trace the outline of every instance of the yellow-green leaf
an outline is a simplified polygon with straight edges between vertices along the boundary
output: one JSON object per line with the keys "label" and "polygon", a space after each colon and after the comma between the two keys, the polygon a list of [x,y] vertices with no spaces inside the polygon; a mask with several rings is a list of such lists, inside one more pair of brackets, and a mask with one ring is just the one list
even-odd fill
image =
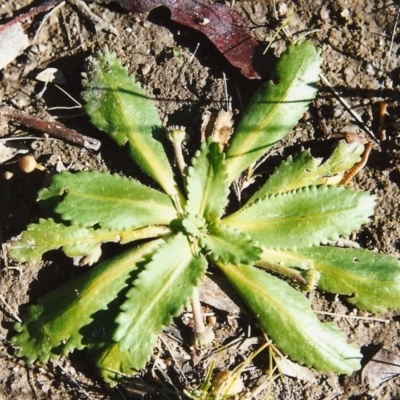
{"label": "yellow-green leaf", "polygon": [[296,361],[318,369],[318,370],[349,374],[360,368],[361,354],[356,347],[347,343],[344,333],[340,331],[337,325],[329,323],[321,323],[311,309],[308,299],[301,293],[293,288],[287,283],[265,272],[249,266],[237,266],[230,264],[224,265],[218,262],[218,265],[241,296],[257,319],[261,327],[275,343],[279,349]]}
{"label": "yellow-green leaf", "polygon": [[177,213],[170,198],[165,194],[143,185],[136,180],[110,174],[106,172],[90,171],[86,171],[73,174],[66,172],[57,175],[53,178],[50,188],[41,190],[39,194],[39,200],[45,200],[56,199],[59,203],[54,210],[65,220],[73,224],[88,227],[97,225],[101,227],[116,230],[136,229],[150,225],[168,225],[173,219],[177,218]]}
{"label": "yellow-green leaf", "polygon": [[329,292],[346,295],[349,302],[362,309],[374,312],[384,312],[388,309],[400,309],[400,262],[396,259],[387,255],[373,252],[363,249],[345,249],[326,246],[328,247],[315,247],[308,249],[301,249],[296,252],[298,257],[313,263],[315,268],[321,275],[318,285],[321,289]]}
{"label": "yellow-green leaf", "polygon": [[278,61],[272,80],[263,85],[254,95],[233,135],[228,149],[226,158],[229,180],[233,181],[241,172],[250,166],[261,157],[275,144],[291,131],[306,111],[309,103],[314,99],[317,91],[316,83],[319,78],[321,61],[320,52],[311,42],[304,42],[288,46],[287,50]]}
{"label": "yellow-green leaf", "polygon": [[366,192],[358,192],[349,188],[329,186],[311,186],[291,192],[271,196],[258,200],[250,205],[223,219],[223,223],[232,226],[249,235],[263,247],[279,249],[292,249],[308,247],[332,240],[337,240],[340,235],[347,235],[369,221],[369,216],[373,214],[375,197]]}
{"label": "yellow-green leaf", "polygon": [[171,196],[176,196],[178,192],[172,170],[163,147],[163,131],[160,119],[156,108],[136,81],[133,75],[129,75],[127,69],[123,67],[117,57],[106,50],[88,59],[87,70],[83,84],[85,89],[83,96],[86,102],[85,109],[91,117],[92,123],[100,129],[105,131],[120,145],[128,144],[132,157],[139,166],[148,174]]}

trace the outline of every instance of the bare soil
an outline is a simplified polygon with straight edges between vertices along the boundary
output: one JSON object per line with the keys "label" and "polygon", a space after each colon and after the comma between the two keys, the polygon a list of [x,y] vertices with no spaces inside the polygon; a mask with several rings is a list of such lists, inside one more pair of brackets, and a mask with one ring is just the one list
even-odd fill
{"label": "bare soil", "polygon": [[[228,95],[234,109],[241,110],[260,83],[246,80],[221,57],[208,40],[183,27],[170,22],[166,8],[154,10],[149,16],[127,13],[117,5],[88,2],[90,9],[118,31],[118,36],[106,30],[95,31],[93,22],[82,15],[76,6],[66,2],[57,9],[29,20],[23,24],[31,38],[37,35],[32,46],[0,72],[0,102],[48,120],[57,119],[69,127],[100,140],[103,144],[98,152],[90,151],[9,123],[0,127],[0,137],[35,136],[39,139],[14,142],[34,155],[47,170],[24,174],[18,168],[16,158],[0,165],[0,238],[4,244],[44,214],[35,200],[37,191],[47,185],[51,176],[64,168],[71,170],[107,170],[132,176],[137,172],[117,146],[90,124],[82,109],[70,108],[76,104],[51,82],[43,92],[44,83],[34,79],[41,70],[50,67],[59,69],[65,77],[65,83],[58,84],[72,97],[81,103],[81,76],[86,58],[95,51],[107,47],[118,55],[151,96],[155,98],[164,123],[185,126],[192,135],[199,135],[202,113],[206,110],[218,110],[226,106]],[[400,62],[400,31],[396,25],[399,9],[398,2],[383,0],[341,0],[277,1],[275,10],[272,1],[236,1],[231,4],[243,17],[259,42],[266,46],[273,40],[266,57],[271,62],[283,51],[287,42],[282,33],[274,37],[283,20],[290,16],[286,34],[295,40],[304,35],[322,49],[324,74],[353,110],[361,116],[362,123],[355,120],[328,86],[321,82],[318,98],[285,143],[266,162],[264,169],[266,175],[282,157],[308,147],[316,155],[328,155],[334,145],[331,134],[352,132],[368,137],[365,128],[379,134],[379,102],[388,103],[384,124],[387,139],[373,149],[366,167],[352,182],[355,187],[370,191],[378,197],[376,212],[369,225],[351,238],[366,248],[390,254],[398,258],[400,254],[400,189],[400,131],[399,108]],[[212,357],[218,369],[232,370],[261,344],[260,333],[250,316],[211,284],[202,289],[203,307],[216,317],[215,328],[218,346],[195,352],[188,344],[191,319],[186,312],[165,330],[147,367],[126,384],[110,389],[99,379],[88,354],[77,351],[69,357],[46,365],[29,365],[14,356],[9,340],[16,317],[41,296],[79,272],[66,257],[51,253],[38,265],[14,265],[3,257],[0,275],[0,399],[7,399],[143,399],[171,399],[186,398],[182,389],[193,390],[200,386]],[[267,383],[268,358],[266,353],[258,357],[242,375],[245,387],[239,398],[255,398],[302,399],[400,399],[400,370],[399,311],[373,315],[353,309],[341,298],[316,291],[310,294],[313,309],[336,314],[331,316],[321,314],[321,319],[334,321],[344,330],[350,340],[359,344],[364,355],[363,368],[349,377],[303,370],[298,377],[284,376]],[[0,19],[8,20],[34,5],[30,0],[0,1]],[[6,171],[14,173],[12,179],[2,179]],[[112,247],[105,250],[106,256],[116,250]],[[374,319],[359,319],[353,317],[370,317]]]}

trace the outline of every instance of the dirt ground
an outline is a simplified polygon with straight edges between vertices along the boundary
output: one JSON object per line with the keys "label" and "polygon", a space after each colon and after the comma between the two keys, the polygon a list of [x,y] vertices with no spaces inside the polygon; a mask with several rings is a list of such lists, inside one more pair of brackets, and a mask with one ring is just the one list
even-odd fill
{"label": "dirt ground", "polygon": [[[150,95],[155,98],[164,123],[187,126],[194,135],[199,135],[202,113],[206,110],[217,110],[226,105],[228,93],[234,109],[241,110],[260,83],[243,78],[221,57],[208,40],[184,27],[170,23],[167,9],[156,9],[148,16],[127,13],[114,3],[88,2],[90,9],[114,27],[118,35],[106,29],[96,32],[93,22],[81,14],[77,7],[66,2],[55,10],[38,16],[24,23],[24,27],[34,41],[32,46],[0,72],[0,102],[46,119],[56,119],[86,135],[99,139],[102,145],[98,152],[71,145],[22,127],[0,124],[0,138],[34,136],[39,139],[8,142],[32,153],[46,169],[28,174],[20,172],[15,158],[0,165],[0,238],[4,244],[43,214],[35,201],[37,190],[48,185],[50,176],[61,170],[107,170],[131,176],[136,173],[135,167],[125,162],[120,149],[90,124],[88,118],[70,97],[81,103],[81,76],[86,58],[96,50],[107,47],[118,54]],[[369,137],[365,130],[379,131],[379,102],[386,102],[388,114],[384,122],[387,139],[373,149],[365,169],[355,179],[352,185],[376,194],[378,198],[376,212],[369,225],[351,238],[366,248],[400,257],[400,117],[400,61],[400,27],[396,24],[400,7],[397,2],[387,0],[353,0],[275,1],[238,1],[230,2],[252,29],[255,38],[265,47],[273,41],[266,57],[270,61],[282,52],[287,42],[282,33],[276,36],[282,21],[291,14],[285,33],[295,39],[305,35],[323,50],[323,73],[352,109],[360,115],[362,124],[354,118],[325,82],[321,82],[317,100],[285,142],[264,165],[266,174],[284,156],[309,147],[314,155],[329,154],[334,144],[331,134],[352,132]],[[153,358],[145,369],[126,384],[110,389],[99,379],[87,353],[76,352],[66,359],[44,365],[28,365],[15,357],[9,340],[15,318],[40,297],[78,272],[70,260],[55,252],[46,256],[42,263],[35,265],[17,265],[0,258],[0,399],[186,399],[182,389],[193,390],[200,386],[212,357],[218,369],[231,370],[246,359],[261,344],[260,333],[250,317],[211,283],[202,289],[203,307],[216,317],[215,328],[218,346],[196,352],[187,345],[189,314],[185,313],[163,332]],[[400,313],[370,314],[353,309],[342,298],[318,292],[310,294],[313,310],[336,314],[319,314],[322,320],[333,321],[343,329],[350,340],[359,344],[364,355],[363,368],[349,377],[300,369],[296,376],[289,374],[268,382],[268,354],[263,352],[242,374],[245,388],[239,398],[272,399],[400,399]],[[6,21],[40,2],[0,0],[0,21]],[[48,67],[59,68],[66,80],[59,85],[69,97],[50,82],[43,93],[44,83],[36,80],[37,73]],[[3,178],[6,171],[14,173],[10,180]],[[105,251],[111,254],[115,249],[111,247]]]}

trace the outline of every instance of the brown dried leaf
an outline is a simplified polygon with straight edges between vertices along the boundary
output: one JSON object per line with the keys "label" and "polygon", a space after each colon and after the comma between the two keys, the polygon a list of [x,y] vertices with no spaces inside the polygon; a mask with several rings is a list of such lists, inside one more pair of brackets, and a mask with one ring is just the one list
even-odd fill
{"label": "brown dried leaf", "polygon": [[362,372],[362,377],[364,382],[368,383],[370,389],[374,389],[378,388],[381,384],[388,380],[392,379],[400,375],[400,356],[395,352],[384,349],[382,349],[367,363]]}
{"label": "brown dried leaf", "polygon": [[207,36],[210,40],[224,56],[230,64],[239,69],[242,74],[248,78],[252,79],[259,78],[263,75],[265,70],[261,47],[255,39],[250,35],[250,30],[239,15],[233,10],[224,5],[205,1],[188,0],[184,1],[170,0],[114,0],[124,8],[130,11],[141,13],[148,12],[157,7],[162,6],[166,6],[171,11],[171,19],[180,24],[187,26],[200,32]]}
{"label": "brown dried leaf", "polygon": [[201,139],[203,143],[207,137],[211,136],[220,144],[221,152],[228,143],[231,136],[233,132],[233,115],[232,111],[221,110],[217,113],[212,113],[208,111],[204,112],[202,117],[201,134]]}
{"label": "brown dried leaf", "polygon": [[220,274],[216,273],[209,277],[206,274],[199,287],[199,292],[201,301],[215,308],[226,312],[232,315],[239,314],[242,306],[242,303],[236,292],[229,286],[225,282]]}

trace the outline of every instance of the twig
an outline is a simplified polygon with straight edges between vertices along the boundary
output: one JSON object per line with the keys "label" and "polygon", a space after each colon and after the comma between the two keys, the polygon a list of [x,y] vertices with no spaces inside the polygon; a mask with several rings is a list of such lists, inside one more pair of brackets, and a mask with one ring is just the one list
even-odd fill
{"label": "twig", "polygon": [[321,80],[328,86],[333,93],[344,106],[347,110],[361,125],[375,143],[380,147],[376,137],[375,135],[366,125],[359,114],[355,111],[353,110],[349,104],[332,85],[323,73],[320,73]]}
{"label": "twig", "polygon": [[399,7],[396,18],[392,33],[391,39],[390,46],[389,50],[386,64],[385,68],[387,69],[391,56],[394,40],[395,35],[399,19],[400,11],[400,7]]}
{"label": "twig", "polygon": [[31,389],[33,393],[35,400],[40,398],[39,397],[33,379],[32,372],[33,374],[33,368],[30,366],[32,365],[27,365],[26,367],[28,382]]}
{"label": "twig", "polygon": [[60,2],[58,2],[58,3],[49,13],[45,15],[40,24],[38,28],[32,41],[32,43],[35,43],[38,36],[44,24],[50,16],[63,6],[65,3],[65,1],[64,0]]}
{"label": "twig", "polygon": [[388,104],[385,102],[380,102],[379,105],[379,138],[381,141],[385,141],[387,139],[386,135],[385,124],[385,117],[388,113],[387,110]]}
{"label": "twig", "polygon": [[361,156],[361,160],[352,167],[350,171],[346,172],[343,177],[339,184],[344,186],[348,184],[359,171],[364,168],[368,160],[369,155],[372,149],[372,143],[370,142],[365,145],[364,151]]}
{"label": "twig", "polygon": [[342,314],[338,314],[330,312],[326,312],[313,310],[315,313],[324,315],[328,315],[336,317],[346,318],[353,319],[365,320],[369,321],[380,322],[387,324],[390,323],[390,320],[376,318],[370,317],[355,316]]}
{"label": "twig", "polygon": [[0,295],[0,299],[4,304],[6,308],[11,315],[17,322],[22,323],[21,319],[18,316],[11,308],[11,307],[5,300],[2,295]]}
{"label": "twig", "polygon": [[64,1],[65,0],[48,0],[36,7],[34,7],[25,13],[22,14],[9,21],[9,22],[1,26],[0,27],[0,33],[8,29],[13,25],[26,20],[33,17],[38,14],[44,12],[53,7]]}
{"label": "twig", "polygon": [[30,115],[24,112],[5,106],[0,106],[0,119],[4,117],[12,121],[23,126],[34,129],[52,136],[91,150],[98,150],[101,144],[99,140],[85,136],[74,130],[66,127],[60,123],[47,121]]}
{"label": "twig", "polygon": [[174,367],[176,366],[180,374],[183,378],[187,384],[189,383],[187,378],[183,371],[182,370],[173,352],[166,341],[166,340],[163,339],[162,335],[160,335],[159,338],[168,351],[175,363]]}
{"label": "twig", "polygon": [[81,104],[75,99],[66,91],[62,88],[56,84],[53,85],[60,90],[62,92],[76,104],[75,106],[67,107],[54,107],[48,108],[46,109],[50,111],[53,110],[66,109],[70,110],[71,109],[82,108],[82,104]]}
{"label": "twig", "polygon": [[190,55],[189,62],[193,62],[192,61],[194,58],[200,46],[200,43],[197,43],[196,47],[193,53]]}
{"label": "twig", "polygon": [[87,397],[89,400],[93,399],[92,398],[83,388],[72,376],[61,364],[57,361],[52,360],[52,363],[60,368],[65,375],[70,379],[72,383],[74,383],[77,387],[80,393]]}
{"label": "twig", "polygon": [[228,93],[227,80],[226,75],[223,71],[223,74],[224,90],[226,101],[226,105],[227,110],[232,111],[232,100]]}
{"label": "twig", "polygon": [[96,31],[103,30],[108,31],[116,36],[120,35],[119,34],[118,30],[112,25],[108,23],[91,11],[88,5],[84,1],[80,0],[67,0],[72,4],[80,10],[84,17],[90,20],[94,23],[95,29]]}

